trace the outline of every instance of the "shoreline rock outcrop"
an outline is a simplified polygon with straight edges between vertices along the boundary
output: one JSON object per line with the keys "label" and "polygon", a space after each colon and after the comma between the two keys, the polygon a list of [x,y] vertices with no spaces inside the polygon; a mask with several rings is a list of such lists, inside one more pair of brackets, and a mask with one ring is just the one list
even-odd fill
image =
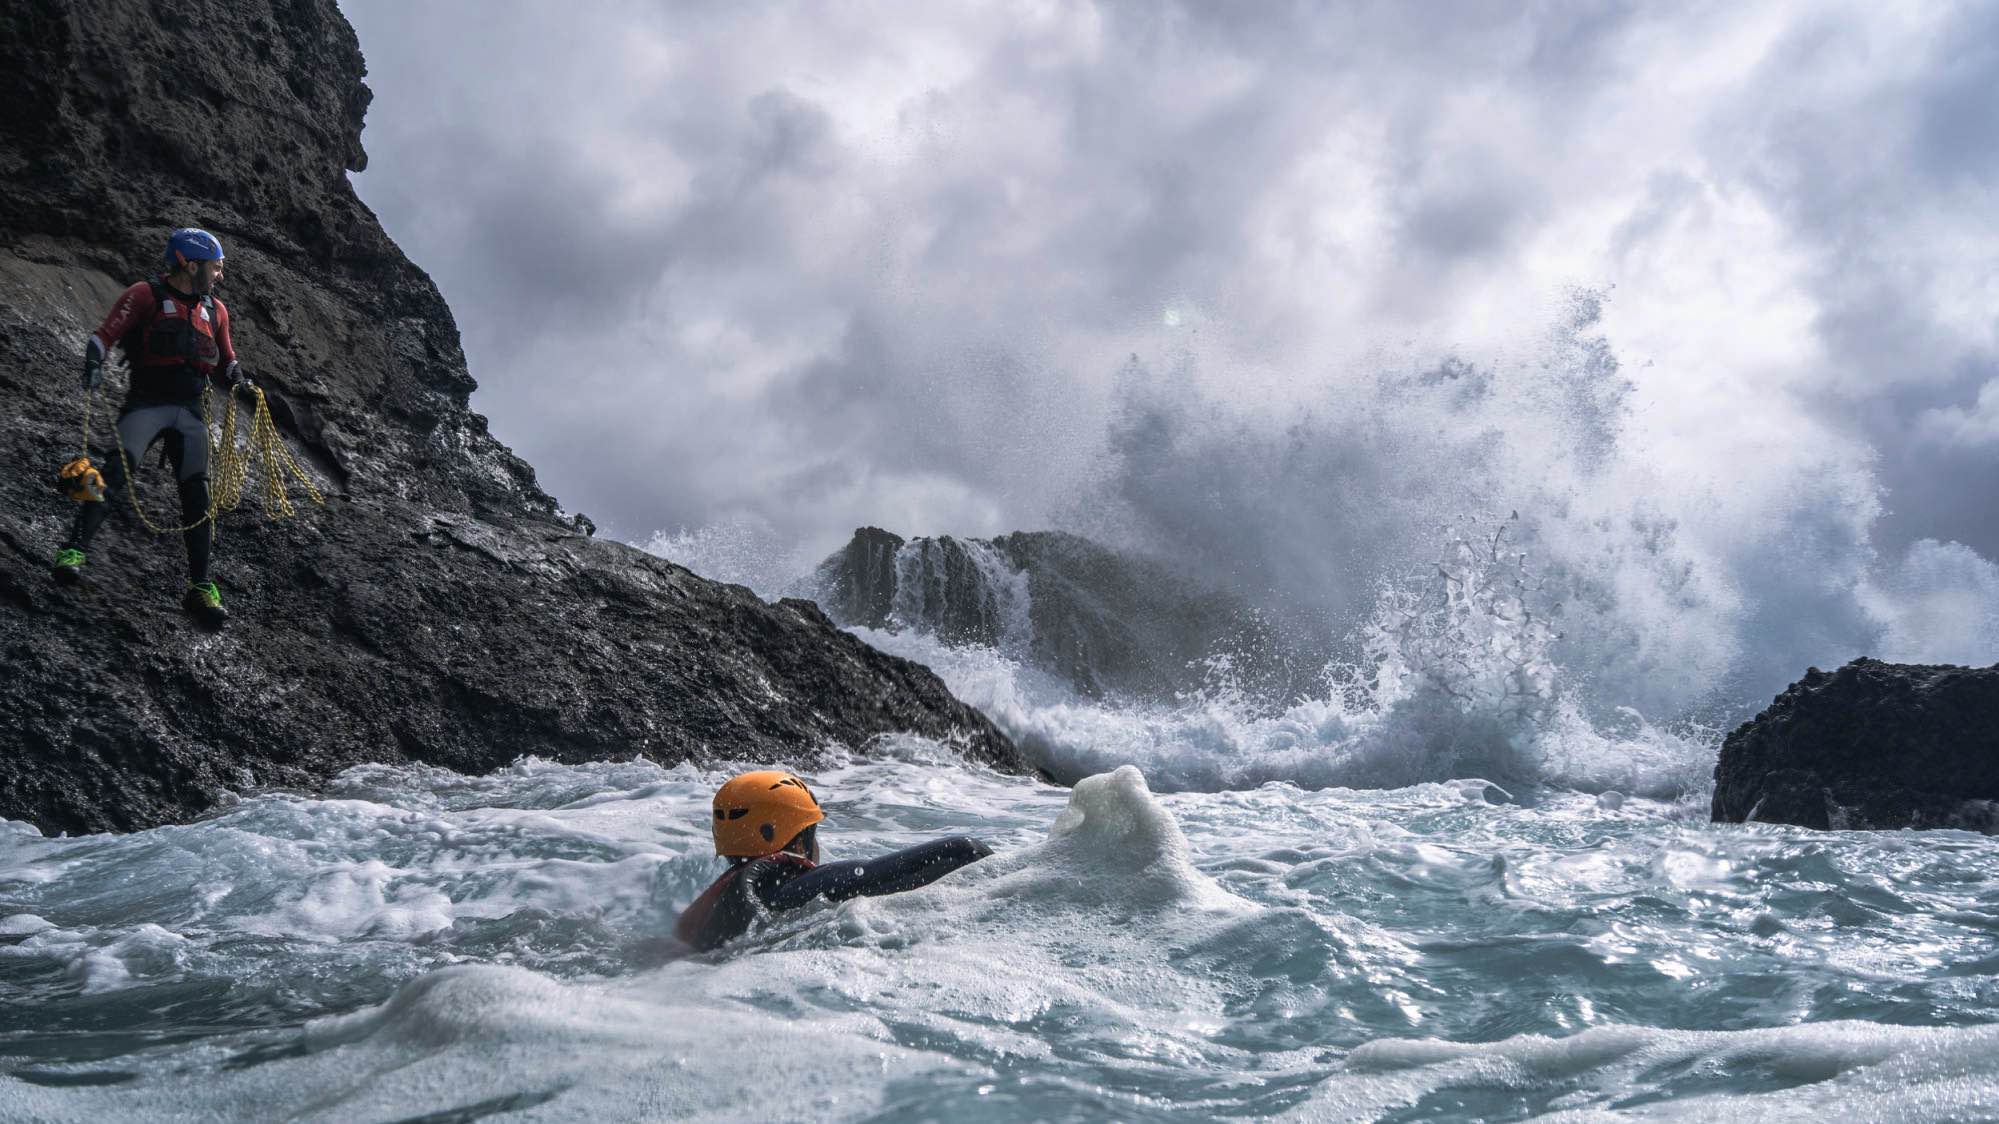
{"label": "shoreline rock outcrop", "polygon": [[[194,817],[238,791],[311,787],[362,762],[423,762],[479,772],[531,753],[563,761],[641,755],[658,760],[793,762],[901,732],[954,741],[969,758],[1019,772],[1028,765],[1004,735],[926,669],[866,647],[805,600],[770,603],[624,545],[587,536],[469,406],[473,388],[452,316],[433,283],[391,241],[346,178],[366,165],[360,134],[370,95],[357,39],[333,0],[255,0],[163,7],[132,0],[18,0],[0,20],[0,72],[11,105],[0,117],[0,174],[9,202],[0,234],[0,452],[14,468],[0,482],[0,815],[52,831],[128,830]],[[269,393],[278,427],[329,498],[327,509],[274,525],[247,509],[222,521],[215,576],[236,619],[219,635],[197,633],[178,608],[185,557],[178,539],[152,539],[125,511],[94,544],[86,589],[64,592],[46,574],[74,512],[49,486],[55,467],[76,453],[83,404],[76,385],[82,343],[122,287],[149,272],[170,229],[189,224],[217,232],[229,253],[228,302],[240,357]],[[171,517],[172,483],[152,468],[139,473],[140,500]]]}
{"label": "shoreline rock outcrop", "polygon": [[1240,598],[1192,582],[1157,560],[1117,550],[1067,532],[1016,532],[982,540],[941,536],[909,539],[868,526],[816,568],[816,598],[839,623],[872,628],[918,628],[949,644],[988,645],[1030,660],[1086,695],[1162,700],[1217,685],[1221,679],[1259,698],[1284,699],[1323,688],[1321,673],[1332,653],[1283,635]]}
{"label": "shoreline rock outcrop", "polygon": [[1999,835],[1999,664],[1989,668],[1892,664],[1862,657],[1831,673],[1814,668],[1775,699],[1771,706],[1727,736],[1717,761],[1711,815],[1713,822],[1768,822],[1822,829],[1960,828]]}

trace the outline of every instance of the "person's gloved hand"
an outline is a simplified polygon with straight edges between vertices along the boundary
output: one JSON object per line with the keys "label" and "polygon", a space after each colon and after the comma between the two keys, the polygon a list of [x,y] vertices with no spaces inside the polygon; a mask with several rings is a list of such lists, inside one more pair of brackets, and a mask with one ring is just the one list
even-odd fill
{"label": "person's gloved hand", "polygon": [[84,361],[84,366],[80,381],[80,388],[87,392],[95,390],[101,383],[103,378],[103,361],[95,355],[87,355]]}
{"label": "person's gloved hand", "polygon": [[232,361],[226,372],[232,394],[241,393],[249,394],[256,390],[256,383],[240,368],[240,363]]}

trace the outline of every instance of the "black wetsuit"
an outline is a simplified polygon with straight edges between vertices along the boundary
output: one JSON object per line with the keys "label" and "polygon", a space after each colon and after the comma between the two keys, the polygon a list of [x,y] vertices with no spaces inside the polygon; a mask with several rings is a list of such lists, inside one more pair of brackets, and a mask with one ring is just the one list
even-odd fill
{"label": "black wetsuit", "polygon": [[699,950],[708,951],[744,933],[761,913],[795,909],[821,897],[836,901],[858,896],[878,896],[918,888],[992,853],[988,846],[967,836],[947,837],[868,860],[852,860],[818,865],[788,852],[751,860],[729,870],[682,913],[676,925],[676,935]]}
{"label": "black wetsuit", "polygon": [[237,367],[227,307],[213,296],[184,293],[160,282],[139,282],[125,290],[87,346],[87,355],[101,364],[115,346],[125,353],[132,375],[116,427],[117,447],[97,451],[107,492],[104,501],[80,504],[66,547],[87,552],[103,523],[121,506],[127,485],[126,468],[138,469],[153,441],[160,440],[178,481],[190,582],[208,582],[215,527],[208,518],[210,437],[203,410],[202,397],[211,383],[228,394]]}

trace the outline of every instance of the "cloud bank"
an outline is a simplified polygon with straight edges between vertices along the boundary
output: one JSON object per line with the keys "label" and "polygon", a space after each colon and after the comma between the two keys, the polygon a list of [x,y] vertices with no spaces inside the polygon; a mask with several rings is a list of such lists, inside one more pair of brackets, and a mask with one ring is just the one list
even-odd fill
{"label": "cloud bank", "polygon": [[[1528,500],[1671,529],[1657,557],[1693,569],[1703,606],[1737,619],[1728,657],[1770,669],[1886,643],[1921,654],[1916,618],[1993,588],[1980,564],[1999,553],[1999,510],[1990,502],[1999,434],[1999,131],[1999,12],[1987,5],[1591,4],[1449,12],[1423,5],[973,4],[968,5],[344,2],[371,66],[370,169],[356,186],[452,303],[493,429],[537,466],[549,490],[617,532],[820,553],[866,522],[906,532],[983,534],[1053,524],[1197,554],[1220,573],[1267,586],[1343,585],[1342,604],[1421,546],[1407,527]],[[1457,363],[1482,375],[1510,406],[1435,412],[1436,444],[1393,416],[1392,388]],[[1601,348],[1597,389],[1532,371],[1588,367],[1575,347]],[[1677,628],[1659,580],[1625,597],[1658,603],[1648,635]],[[1606,297],[1585,334],[1567,332],[1577,290]],[[1369,495],[1406,514],[1394,531],[1369,524]],[[1297,560],[1364,556],[1336,577]],[[1981,633],[1951,638],[1953,659],[1981,651]],[[1774,569],[1795,578],[1782,592],[1751,579]]]}

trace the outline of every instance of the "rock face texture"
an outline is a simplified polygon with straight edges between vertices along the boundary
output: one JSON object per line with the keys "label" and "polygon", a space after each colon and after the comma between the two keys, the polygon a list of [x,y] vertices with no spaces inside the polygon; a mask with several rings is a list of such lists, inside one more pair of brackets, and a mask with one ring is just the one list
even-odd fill
{"label": "rock face texture", "polygon": [[900,536],[872,526],[858,529],[846,547],[821,563],[817,570],[817,601],[836,621],[876,628],[888,627],[895,608],[896,557],[906,541]]}
{"label": "rock face texture", "polygon": [[1946,666],[1897,665],[1861,658],[1830,674],[1815,668],[1777,697],[1769,708],[1727,736],[1717,762],[1711,818],[1716,822],[1760,821],[1826,829],[1960,828],[1999,834],[1999,666],[1981,669]]}
{"label": "rock face texture", "polygon": [[[769,604],[631,548],[586,536],[468,406],[473,387],[450,312],[427,276],[404,258],[351,188],[345,172],[363,168],[364,59],[334,0],[235,0],[163,5],[133,0],[12,0],[0,16],[0,178],[5,186],[0,241],[0,453],[12,467],[0,479],[0,812],[50,831],[132,829],[194,816],[233,793],[265,786],[310,787],[353,763],[416,761],[483,771],[527,753],[568,760],[640,754],[659,760],[809,761],[828,749],[905,731],[957,741],[972,759],[1022,769],[1009,740],[922,667],[878,653],[838,629],[809,601]],[[216,232],[230,256],[223,288],[241,361],[268,391],[281,431],[328,497],[327,509],[268,525],[250,504],[221,520],[215,576],[236,619],[218,635],[197,632],[178,608],[186,567],[179,538],[152,538],[126,510],[96,540],[83,590],[56,587],[47,572],[75,511],[49,484],[81,442],[80,349],[121,288],[151,273],[170,230],[189,224]],[[171,474],[149,466],[139,472],[138,496],[159,523],[177,523]],[[96,404],[100,448],[125,377],[114,371]]]}
{"label": "rock face texture", "polygon": [[[915,628],[934,633],[948,644],[983,644],[1015,653],[1062,677],[1085,695],[1158,699],[1201,688],[1226,673],[1238,686],[1267,698],[1282,698],[1315,685],[1329,655],[1284,642],[1245,604],[1228,594],[1201,588],[1151,560],[1119,552],[1070,533],[1021,531],[987,540],[944,537],[909,540],[873,527],[858,530],[847,546],[824,561],[816,571],[819,603],[841,623],[880,628]],[[1225,672],[1210,659],[1223,654],[1230,660]]]}

